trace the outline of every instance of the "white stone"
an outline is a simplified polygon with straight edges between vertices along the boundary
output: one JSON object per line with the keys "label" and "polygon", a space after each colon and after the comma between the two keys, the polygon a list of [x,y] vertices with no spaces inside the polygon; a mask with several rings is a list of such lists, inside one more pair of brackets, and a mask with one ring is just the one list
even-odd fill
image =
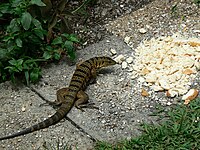
{"label": "white stone", "polygon": [[179,95],[179,92],[178,91],[173,89],[170,89],[166,92],[168,93],[167,96],[170,97],[174,97]]}
{"label": "white stone", "polygon": [[152,85],[152,89],[157,92],[159,91],[163,91],[164,90],[161,86],[157,85]]}
{"label": "white stone", "polygon": [[168,80],[160,79],[159,82],[161,87],[167,90],[170,89],[170,86],[168,82],[166,81]]}
{"label": "white stone", "polygon": [[190,89],[186,94],[182,96],[182,100],[185,100],[197,93],[199,92],[195,89]]}
{"label": "white stone", "polygon": [[123,61],[122,64],[122,69],[128,68],[126,67],[128,66],[127,62]]}
{"label": "white stone", "polygon": [[111,48],[110,51],[112,54],[112,55],[116,55],[117,54],[116,50]]}
{"label": "white stone", "polygon": [[128,57],[126,60],[128,64],[129,62],[129,64],[133,62],[133,57]]}
{"label": "white stone", "polygon": [[142,77],[139,77],[138,80],[140,83],[144,83],[145,81],[146,80]]}
{"label": "white stone", "polygon": [[124,42],[128,44],[130,40],[130,38],[131,37],[127,36],[124,38]]}
{"label": "white stone", "polygon": [[143,34],[147,32],[148,31],[144,28],[140,28],[142,29],[139,29],[139,32]]}
{"label": "white stone", "polygon": [[22,110],[21,108],[22,112],[25,112],[26,109],[25,106],[22,106]]}
{"label": "white stone", "polygon": [[124,55],[121,54],[119,55],[114,59],[117,63],[121,64],[123,60],[124,62],[125,58]]}

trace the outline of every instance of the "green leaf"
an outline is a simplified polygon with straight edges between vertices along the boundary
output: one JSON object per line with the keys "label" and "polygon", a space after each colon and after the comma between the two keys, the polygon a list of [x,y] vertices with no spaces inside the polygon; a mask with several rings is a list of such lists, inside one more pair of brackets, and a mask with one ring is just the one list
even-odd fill
{"label": "green leaf", "polygon": [[22,66],[23,60],[24,59],[19,59],[17,60],[13,59],[8,62],[13,66],[10,66],[14,68],[8,68],[15,72],[18,72],[23,70]]}
{"label": "green leaf", "polygon": [[15,32],[20,31],[20,28],[16,18],[14,18],[14,20],[13,18],[7,28],[7,31],[10,32]]}
{"label": "green leaf", "polygon": [[7,61],[8,57],[9,59],[9,54],[7,49],[0,48],[0,69],[1,67],[1,62]]}
{"label": "green leaf", "polygon": [[34,82],[38,80],[41,73],[40,70],[40,68],[35,68],[31,71],[30,75],[30,79],[33,83]]}
{"label": "green leaf", "polygon": [[45,49],[49,51],[53,51],[53,48],[50,46],[46,46]]}
{"label": "green leaf", "polygon": [[15,41],[18,47],[22,47],[22,40],[19,38],[17,38],[16,41]]}
{"label": "green leaf", "polygon": [[43,40],[44,40],[44,35],[42,30],[40,29],[34,29],[34,32],[36,36]]}
{"label": "green leaf", "polygon": [[15,59],[13,59],[9,61],[10,64],[14,66],[18,63],[17,62]]}
{"label": "green leaf", "polygon": [[64,33],[61,35],[68,39],[70,35],[66,33]]}
{"label": "green leaf", "polygon": [[52,42],[52,45],[56,45],[64,43],[62,42],[62,38],[60,37],[55,38]]}
{"label": "green leaf", "polygon": [[29,72],[27,71],[23,72],[25,73],[25,77],[27,85],[29,85]]}
{"label": "green leaf", "polygon": [[17,68],[13,66],[8,66],[3,69],[8,69],[10,73],[19,72]]}
{"label": "green leaf", "polygon": [[72,34],[71,33],[68,39],[70,41],[78,43],[80,42],[78,38],[77,39],[76,35]]}
{"label": "green leaf", "polygon": [[4,36],[3,40],[4,42],[8,42],[9,40],[13,40],[14,38],[14,36]]}
{"label": "green leaf", "polygon": [[56,53],[58,52],[54,53],[54,58],[57,60],[61,59],[60,58],[60,53]]}
{"label": "green leaf", "polygon": [[70,50],[74,49],[73,48],[73,42],[69,41],[65,41],[64,46],[66,48]]}
{"label": "green leaf", "polygon": [[28,30],[30,27],[32,19],[32,15],[31,17],[30,13],[26,12],[25,11],[22,15],[21,20],[22,25],[25,30]]}
{"label": "green leaf", "polygon": [[53,56],[47,51],[45,51],[43,55],[43,59],[44,58],[47,60],[51,58]]}
{"label": "green leaf", "polygon": [[38,6],[45,6],[47,5],[40,0],[31,0],[30,3],[30,4],[34,4]]}
{"label": "green leaf", "polygon": [[40,21],[34,18],[33,17],[32,22],[35,26],[36,28],[41,29],[42,29],[42,27]]}
{"label": "green leaf", "polygon": [[27,59],[23,64],[23,69],[25,70],[29,70],[29,66],[27,64]]}
{"label": "green leaf", "polygon": [[10,8],[10,4],[8,3],[3,3],[5,4],[0,4],[0,11],[2,14],[7,13],[12,13],[12,9]]}
{"label": "green leaf", "polygon": [[21,0],[12,0],[12,1],[11,5],[12,3],[11,7],[15,7],[19,6],[24,2]]}
{"label": "green leaf", "polygon": [[74,60],[75,58],[75,53],[73,45],[73,42],[69,41],[66,41],[64,45],[64,46],[67,50],[67,52],[71,59]]}
{"label": "green leaf", "polygon": [[63,33],[62,36],[64,36],[67,40],[78,43],[80,42],[76,35],[74,34],[69,34]]}

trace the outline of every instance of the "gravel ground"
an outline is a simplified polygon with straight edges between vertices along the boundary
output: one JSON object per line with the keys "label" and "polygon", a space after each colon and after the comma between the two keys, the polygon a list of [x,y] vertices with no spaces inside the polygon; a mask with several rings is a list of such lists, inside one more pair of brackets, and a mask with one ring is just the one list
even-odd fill
{"label": "gravel ground", "polygon": [[[106,29],[110,32],[122,38],[123,39],[127,36],[131,37],[130,41],[132,41],[135,47],[143,40],[148,39],[152,37],[166,36],[178,32],[184,35],[188,36],[192,36],[199,37],[200,35],[200,8],[190,0],[176,0],[172,1],[166,0],[162,1],[156,0],[142,8],[127,15],[120,17],[114,21],[105,25]],[[172,12],[171,10],[176,3],[177,5],[176,9]],[[143,33],[139,30],[144,29],[146,32]]]}
{"label": "gravel ground", "polygon": [[[76,21],[76,16],[75,19],[75,32],[85,42],[84,47],[88,45],[99,41],[110,35],[110,32],[107,32],[105,27],[103,26],[107,23],[114,20],[119,17],[130,13],[136,10],[153,1],[154,0],[97,0],[96,4],[87,8],[87,12],[89,15],[87,19],[83,16],[84,17]],[[81,46],[80,49],[82,48]]]}

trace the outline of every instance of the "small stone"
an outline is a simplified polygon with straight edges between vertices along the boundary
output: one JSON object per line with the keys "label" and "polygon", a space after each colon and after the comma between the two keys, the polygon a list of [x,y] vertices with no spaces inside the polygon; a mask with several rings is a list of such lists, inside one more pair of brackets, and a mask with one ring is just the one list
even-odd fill
{"label": "small stone", "polygon": [[21,112],[25,112],[26,109],[23,105],[21,110],[23,111]]}
{"label": "small stone", "polygon": [[169,106],[173,103],[170,102],[165,103]]}
{"label": "small stone", "polygon": [[117,63],[121,64],[123,60],[124,62],[125,58],[121,53],[119,56],[118,56],[114,59]]}
{"label": "small stone", "polygon": [[136,71],[132,71],[131,79],[135,79],[138,75]]}
{"label": "small stone", "polygon": [[129,64],[133,62],[133,57],[128,57],[126,60],[128,64],[129,62]]}
{"label": "small stone", "polygon": [[159,91],[163,91],[164,90],[161,86],[157,85],[152,85],[152,89],[157,92]]}
{"label": "small stone", "polygon": [[176,90],[170,89],[166,92],[166,96],[169,97],[173,98],[174,97],[179,95],[178,91]]}
{"label": "small stone", "polygon": [[200,33],[200,30],[193,30],[194,33]]}
{"label": "small stone", "polygon": [[139,32],[143,34],[147,32],[147,30],[143,28],[142,28],[138,30],[140,31]]}
{"label": "small stone", "polygon": [[182,100],[185,100],[184,104],[188,104],[189,102],[197,97],[199,92],[197,89],[191,89],[187,92],[189,93],[185,93],[187,94],[183,95]]}
{"label": "small stone", "polygon": [[138,80],[138,82],[143,83],[145,82],[145,79],[143,77],[139,77]]}
{"label": "small stone", "polygon": [[150,95],[149,94],[144,88],[143,88],[142,87],[141,95],[145,97]]}
{"label": "small stone", "polygon": [[127,62],[123,61],[122,64],[122,69],[128,68],[126,67],[128,66]]}
{"label": "small stone", "polygon": [[82,44],[83,46],[87,45],[87,41]]}
{"label": "small stone", "polygon": [[130,40],[130,38],[131,37],[127,36],[124,38],[124,42],[128,44]]}
{"label": "small stone", "polygon": [[159,79],[160,86],[165,89],[168,90],[170,89],[170,85],[169,84],[166,80],[162,79],[160,81]]}
{"label": "small stone", "polygon": [[146,28],[150,29],[152,27],[150,25],[146,25]]}
{"label": "small stone", "polygon": [[116,50],[111,48],[110,51],[112,54],[112,55],[116,55],[117,54]]}
{"label": "small stone", "polygon": [[105,124],[106,122],[106,120],[102,120],[101,123]]}

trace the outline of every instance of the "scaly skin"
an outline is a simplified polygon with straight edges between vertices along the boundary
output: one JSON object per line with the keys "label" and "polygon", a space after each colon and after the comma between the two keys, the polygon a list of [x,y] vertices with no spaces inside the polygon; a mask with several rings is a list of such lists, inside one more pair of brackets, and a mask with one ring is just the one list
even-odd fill
{"label": "scaly skin", "polygon": [[0,140],[3,140],[12,138],[31,133],[38,130],[46,128],[57,123],[62,119],[64,118],[74,105],[79,108],[80,104],[87,103],[88,99],[88,98],[87,94],[82,90],[84,90],[91,79],[96,79],[96,73],[97,69],[98,69],[109,66],[114,65],[117,63],[115,61],[108,57],[96,57],[89,59],[78,65],[73,75],[70,83],[68,88],[63,88],[57,91],[57,103],[61,105],[60,106],[56,113],[50,117],[43,121],[19,132],[3,137],[0,138]]}

